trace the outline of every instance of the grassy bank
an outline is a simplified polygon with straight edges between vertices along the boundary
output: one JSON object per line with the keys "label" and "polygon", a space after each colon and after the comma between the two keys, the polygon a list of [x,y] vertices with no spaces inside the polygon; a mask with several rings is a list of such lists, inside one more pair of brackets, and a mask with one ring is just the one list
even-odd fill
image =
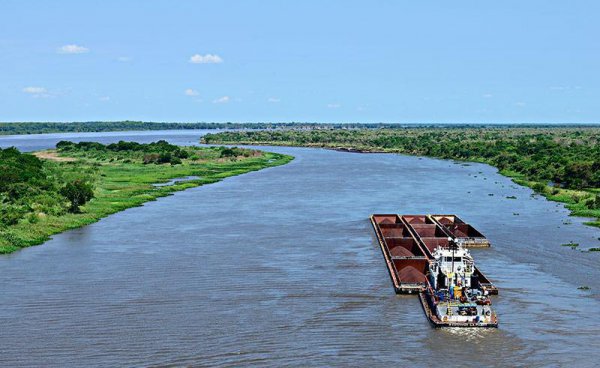
{"label": "grassy bank", "polygon": [[587,224],[600,227],[600,127],[543,127],[539,128],[507,127],[488,127],[480,128],[460,127],[438,128],[423,127],[392,129],[331,129],[240,131],[209,134],[201,138],[203,142],[213,144],[272,145],[316,147],[363,152],[397,153],[485,163],[497,167],[503,175],[510,177],[519,184],[527,186],[551,200],[565,203],[575,216],[597,218]]}
{"label": "grassy bank", "polygon": [[587,203],[593,201],[595,202],[598,194],[600,193],[600,189],[596,188],[590,188],[583,190],[561,188],[543,183],[529,180],[524,175],[508,170],[500,170],[501,174],[510,178],[516,183],[520,185],[529,187],[533,189],[539,194],[552,201],[564,203],[571,212],[571,216],[587,217],[596,219],[591,221],[585,222],[586,225],[600,227],[600,209],[596,208],[591,208]]}
{"label": "grassy bank", "polygon": [[[12,181],[0,195],[5,208],[12,209],[14,213],[5,213],[0,228],[0,253],[10,253],[22,248],[43,243],[51,235],[89,224],[114,213],[184,189],[216,182],[228,177],[284,164],[291,161],[294,157],[273,153],[244,149],[181,147],[166,145],[155,147],[136,144],[132,146],[124,145],[110,149],[97,143],[78,145],[62,143],[61,149],[36,153],[41,159],[23,153],[13,165],[19,169],[23,168],[23,162],[34,163],[31,169],[28,165],[21,183],[14,184],[14,178],[7,178],[6,182]],[[69,200],[61,195],[66,184],[75,181],[84,181],[93,187],[93,198],[74,211],[69,211]],[[157,187],[152,184],[167,182],[171,179],[190,176],[199,177],[193,180]],[[15,187],[26,187],[15,195]]]}

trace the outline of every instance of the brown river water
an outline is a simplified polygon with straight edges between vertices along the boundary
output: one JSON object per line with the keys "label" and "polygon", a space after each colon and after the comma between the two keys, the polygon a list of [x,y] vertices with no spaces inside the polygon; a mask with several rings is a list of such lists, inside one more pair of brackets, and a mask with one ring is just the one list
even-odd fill
{"label": "brown river water", "polygon": [[[0,367],[152,366],[156,367],[203,366],[312,366],[517,367],[595,367],[600,359],[600,255],[562,247],[561,243],[577,242],[582,249],[600,246],[600,229],[583,226],[585,219],[569,217],[562,205],[532,195],[531,190],[516,185],[486,165],[386,154],[357,154],[318,149],[267,147],[266,149],[296,156],[290,164],[230,178],[216,184],[190,189],[111,216],[89,226],[57,235],[45,244],[0,257]],[[501,319],[499,329],[432,329],[416,297],[395,295],[368,218],[371,213],[455,213],[478,228],[492,241],[493,248],[472,251],[478,266],[498,285],[501,294],[492,300]],[[60,139],[112,142],[122,139],[144,142],[166,139],[176,144],[195,145],[203,131],[67,134],[0,137],[0,147],[15,146],[23,150],[50,148]],[[585,284],[590,290],[577,290]]]}

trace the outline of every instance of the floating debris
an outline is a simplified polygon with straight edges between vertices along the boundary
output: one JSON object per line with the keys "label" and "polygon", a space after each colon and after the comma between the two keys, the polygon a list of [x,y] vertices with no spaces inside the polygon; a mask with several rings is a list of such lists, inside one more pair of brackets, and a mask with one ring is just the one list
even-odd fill
{"label": "floating debris", "polygon": [[579,246],[579,243],[570,242],[568,243],[561,244],[561,246],[570,247],[574,249],[575,248]]}

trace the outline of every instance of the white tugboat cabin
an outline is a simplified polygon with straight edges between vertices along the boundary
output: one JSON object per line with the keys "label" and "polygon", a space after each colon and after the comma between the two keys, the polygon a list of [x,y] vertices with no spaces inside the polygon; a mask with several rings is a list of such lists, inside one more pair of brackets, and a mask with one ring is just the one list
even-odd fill
{"label": "white tugboat cabin", "polygon": [[432,254],[433,258],[430,263],[429,272],[429,281],[430,287],[428,291],[432,313],[436,315],[437,319],[443,323],[461,325],[466,324],[475,326],[486,325],[497,325],[497,317],[491,306],[491,302],[485,287],[479,288],[479,284],[473,277],[475,268],[473,259],[468,250],[459,245],[452,238],[448,238],[449,247],[437,247]]}

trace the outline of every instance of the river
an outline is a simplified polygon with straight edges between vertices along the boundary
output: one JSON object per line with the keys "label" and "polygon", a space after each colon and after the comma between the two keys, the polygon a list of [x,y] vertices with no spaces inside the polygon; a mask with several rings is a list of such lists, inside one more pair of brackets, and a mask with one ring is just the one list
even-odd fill
{"label": "river", "polygon": [[[0,365],[8,367],[35,366],[55,367],[76,366],[387,366],[590,367],[598,365],[600,346],[600,254],[578,251],[560,245],[572,241],[584,248],[600,246],[600,230],[582,224],[585,219],[569,217],[562,205],[532,195],[532,190],[514,184],[490,166],[389,154],[358,154],[319,149],[265,147],[297,158],[290,164],[230,178],[215,184],[191,189],[112,215],[94,224],[54,236],[48,243],[0,257]],[[456,213],[482,231],[492,242],[493,248],[472,250],[477,264],[498,286],[501,294],[492,300],[501,320],[499,329],[432,329],[416,297],[395,295],[368,218],[371,213]],[[147,142],[162,139],[185,145],[195,144],[205,131],[167,131],[155,132],[82,133],[0,137],[0,147],[15,146],[25,151],[49,148],[61,139],[112,142],[123,139]]]}

